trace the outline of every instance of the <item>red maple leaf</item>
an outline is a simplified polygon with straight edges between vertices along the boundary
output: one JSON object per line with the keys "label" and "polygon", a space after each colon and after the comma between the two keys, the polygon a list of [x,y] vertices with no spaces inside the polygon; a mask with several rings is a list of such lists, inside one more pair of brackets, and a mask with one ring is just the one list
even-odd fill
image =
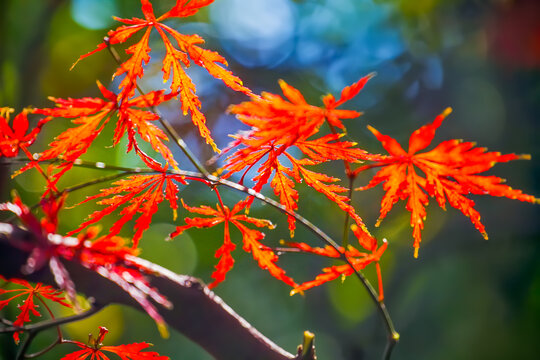
{"label": "red maple leaf", "polygon": [[[50,310],[43,299],[48,299],[64,306],[69,307],[73,307],[64,301],[65,299],[61,291],[55,289],[50,286],[39,283],[33,286],[28,281],[21,279],[10,279],[8,282],[24,287],[19,289],[15,289],[7,290],[0,287],[0,296],[7,294],[11,297],[0,301],[0,310],[17,298],[26,297],[21,305],[17,306],[20,311],[16,319],[13,323],[13,326],[20,327],[24,326],[24,324],[31,321],[30,316],[32,314],[37,317],[41,317],[41,314],[38,310],[39,305],[37,305],[35,301],[36,299],[44,305],[50,313]],[[20,340],[20,335],[23,331],[16,331],[13,335],[14,340],[18,344]],[[2,277],[0,276],[0,280],[7,281]]]}
{"label": "red maple leaf", "polygon": [[144,261],[136,257],[139,253],[138,249],[126,246],[126,242],[122,237],[108,235],[97,237],[99,230],[95,227],[89,227],[86,232],[78,235],[77,239],[69,238],[69,241],[62,241],[55,249],[56,256],[69,261],[74,261],[104,277],[113,282],[134,298],[155,322],[161,334],[166,337],[168,333],[165,322],[153,304],[150,299],[170,310],[173,305],[150,284],[145,274],[150,273],[160,273],[160,268],[156,266],[150,266]]}
{"label": "red maple leaf", "polygon": [[135,343],[126,345],[110,346],[104,346],[102,342],[108,331],[105,327],[99,327],[99,335],[95,339],[91,334],[90,336],[89,345],[83,343],[78,341],[68,341],[78,346],[83,349],[64,356],[61,360],[86,360],[89,356],[91,360],[109,360],[109,357],[103,352],[109,352],[118,355],[123,360],[169,360],[168,356],[162,356],[155,352],[145,352],[144,350],[153,345],[146,343]]}
{"label": "red maple leaf", "polygon": [[[118,96],[97,82],[104,99],[87,97],[78,99],[63,99],[50,97],[56,104],[55,108],[37,109],[33,112],[53,117],[72,118],[77,127],[67,129],[59,135],[55,139],[41,155],[39,161],[53,160],[59,158],[64,161],[60,164],[51,165],[50,172],[58,171],[52,176],[51,181],[53,185],[57,183],[61,176],[67,171],[73,167],[73,162],[85,153],[93,142],[113,116],[117,114],[118,118],[114,134],[113,145],[117,145],[126,133],[128,138],[128,151],[134,150],[148,166],[158,166],[157,162],[140,149],[136,137],[137,133],[145,141],[149,143],[155,151],[161,154],[168,164],[176,168],[177,164],[170,150],[162,141],[168,141],[167,135],[152,123],[160,118],[152,112],[140,109],[155,106],[175,96],[171,94],[164,94],[163,90],[155,91],[118,103]],[[21,170],[23,171],[31,167],[27,166]]]}
{"label": "red maple leaf", "polygon": [[240,201],[231,209],[222,204],[216,206],[216,209],[204,205],[200,207],[193,207],[187,206],[182,200],[182,203],[187,210],[194,213],[211,216],[207,218],[198,217],[192,218],[185,218],[186,225],[178,226],[170,236],[174,237],[191,228],[206,228],[215,226],[220,223],[224,223],[224,241],[222,246],[216,251],[215,256],[220,258],[212,277],[215,280],[209,285],[210,289],[216,286],[225,279],[227,272],[232,269],[234,262],[231,253],[237,246],[231,241],[230,232],[230,224],[234,225],[242,234],[243,248],[246,252],[251,252],[260,267],[269,271],[272,276],[292,286],[296,286],[294,282],[289,276],[285,275],[285,271],[275,264],[279,257],[268,247],[259,242],[266,236],[260,231],[248,228],[244,223],[252,224],[260,228],[264,227],[273,228],[274,226],[270,221],[262,219],[253,218],[239,213],[246,205],[246,201]]}
{"label": "red maple leaf", "polygon": [[11,128],[9,125],[9,115],[15,110],[7,107],[2,107],[0,110],[0,156],[9,157],[13,157],[17,156],[19,150],[23,150],[28,157],[32,160],[32,156],[27,149],[29,146],[33,144],[43,125],[47,122],[51,120],[50,118],[41,119],[35,127],[31,131],[27,133],[29,127],[28,114],[31,110],[25,109],[14,117]]}
{"label": "red maple leaf", "polygon": [[[30,274],[46,265],[53,254],[53,246],[51,243],[51,236],[56,232],[58,223],[58,212],[63,206],[66,197],[65,193],[57,198],[51,195],[41,199],[41,208],[45,216],[39,221],[30,210],[16,194],[12,203],[0,203],[0,211],[9,211],[17,215],[24,227],[33,234],[36,242],[31,250],[31,253],[23,270]],[[69,300],[75,300],[73,294],[66,288],[64,288],[68,293]]]}
{"label": "red maple leaf", "polygon": [[[191,61],[204,68],[214,77],[223,81],[226,86],[246,94],[251,94],[251,90],[243,86],[241,80],[220,65],[227,66],[227,61],[216,52],[202,48],[198,45],[205,42],[198,34],[188,35],[182,34],[169,26],[162,23],[162,21],[176,17],[185,17],[195,14],[200,8],[210,4],[214,0],[201,0],[197,1],[177,0],[176,4],[172,9],[156,19],[152,5],[149,0],[141,0],[144,19],[137,18],[125,19],[115,17],[116,20],[126,24],[108,32],[106,40],[93,51],[80,57],[79,60],[104,49],[110,45],[123,43],[140,31],[144,30],[142,37],[137,43],[129,47],[126,51],[131,57],[119,66],[114,76],[126,75],[119,84],[121,100],[131,97],[137,86],[137,79],[142,77],[144,72],[143,65],[149,62],[151,49],[149,45],[150,32],[153,28],[157,31],[165,46],[165,53],[162,70],[164,82],[171,79],[171,89],[174,94],[179,94],[184,115],[190,111],[193,123],[197,126],[202,137],[217,151],[217,147],[206,125],[206,118],[200,110],[201,103],[195,92],[195,86],[183,68],[190,66]],[[173,45],[169,36],[175,41],[177,46]]]}
{"label": "red maple leaf", "polygon": [[75,234],[86,227],[99,221],[105,216],[124,206],[120,213],[121,217],[111,228],[109,232],[109,236],[113,236],[118,234],[123,226],[129,221],[138,213],[140,214],[134,226],[135,233],[133,237],[133,247],[136,248],[142,236],[143,232],[149,228],[153,215],[157,212],[159,204],[165,199],[167,199],[173,212],[174,219],[176,219],[177,204],[179,188],[174,181],[186,184],[185,178],[179,175],[172,174],[168,174],[165,168],[154,167],[158,174],[152,175],[134,175],[113,183],[114,187],[101,190],[98,194],[89,197],[82,203],[97,199],[102,199],[96,203],[107,206],[101,210],[96,211],[88,217],[88,220],[83,223],[76,229],[70,232],[68,235]]}
{"label": "red maple leaf", "polygon": [[381,302],[384,298],[384,296],[381,271],[379,261],[388,246],[385,239],[382,245],[378,248],[376,239],[364,230],[355,225],[351,227],[359,242],[360,246],[369,252],[362,252],[350,245],[345,250],[342,246],[338,250],[328,245],[323,248],[317,247],[314,248],[304,243],[287,243],[287,245],[300,250],[304,252],[332,258],[340,258],[345,255],[354,268],[354,269],[348,264],[331,266],[322,269],[324,273],[317,275],[314,280],[308,281],[296,286],[291,292],[291,295],[304,291],[340,277],[349,276],[355,273],[355,268],[358,271],[363,269],[372,262],[375,262],[378,277],[379,299]]}
{"label": "red maple leaf", "polygon": [[160,332],[166,337],[167,331],[164,320],[153,304],[150,299],[167,308],[172,308],[172,304],[167,299],[151,286],[145,275],[149,273],[167,275],[166,271],[157,265],[149,263],[136,257],[138,250],[125,245],[124,239],[109,234],[105,236],[97,237],[99,231],[94,227],[90,227],[76,238],[68,237],[55,233],[58,219],[58,212],[64,201],[63,197],[58,200],[49,198],[47,203],[42,199],[42,208],[47,215],[40,222],[20,200],[17,196],[12,203],[0,203],[0,210],[6,210],[15,213],[28,230],[33,233],[35,241],[28,250],[30,254],[24,269],[27,273],[31,273],[48,264],[59,287],[66,291],[68,297],[72,302],[76,302],[75,298],[76,292],[75,285],[62,261],[74,261],[108,279],[116,284],[134,298],[156,323]]}
{"label": "red maple leaf", "polygon": [[430,124],[424,126],[413,132],[409,139],[409,148],[407,152],[393,138],[382,134],[372,127],[368,127],[381,143],[389,154],[373,164],[366,165],[355,171],[359,172],[374,167],[382,167],[367,185],[355,190],[366,190],[382,183],[386,192],[381,203],[380,217],[376,225],[377,227],[398,200],[407,200],[406,209],[411,212],[411,224],[413,230],[415,257],[417,257],[421,239],[421,233],[427,213],[425,209],[430,197],[434,197],[444,210],[446,202],[466,215],[487,240],[487,234],[483,225],[480,221],[480,214],[474,208],[474,201],[464,196],[470,194],[499,196],[533,203],[538,202],[536,198],[503,184],[504,180],[498,177],[477,175],[490,169],[497,163],[530,157],[528,156],[495,152],[487,152],[485,148],[476,148],[474,143],[457,140],[450,140],[442,142],[431,151],[418,153],[430,145],[437,129],[452,109],[448,108]]}
{"label": "red maple leaf", "polygon": [[[309,186],[322,193],[353,217],[359,226],[363,226],[362,220],[348,203],[348,197],[340,194],[348,190],[334,183],[340,179],[309,170],[305,167],[332,160],[341,160],[351,163],[369,158],[365,151],[355,147],[356,143],[340,140],[343,134],[330,134],[317,138],[313,138],[326,120],[330,125],[344,129],[341,119],[357,117],[362,114],[355,111],[335,109],[359,92],[371,76],[367,76],[343,90],[341,97],[337,102],[331,94],[324,98],[325,107],[321,108],[308,104],[298,90],[280,80],[280,86],[287,100],[277,95],[264,92],[261,97],[253,97],[251,101],[229,107],[229,111],[237,115],[238,120],[251,127],[249,131],[239,134],[226,151],[238,147],[233,154],[228,157],[225,167],[228,171],[222,178],[227,178],[238,172],[243,172],[241,183],[249,170],[259,162],[258,175],[253,179],[256,183],[253,190],[260,191],[265,184],[269,182],[281,204],[291,211],[297,210],[298,191],[294,188],[295,184],[303,181]],[[292,154],[292,146],[307,157],[297,160]],[[294,217],[288,216],[289,228],[292,235],[295,228]]]}

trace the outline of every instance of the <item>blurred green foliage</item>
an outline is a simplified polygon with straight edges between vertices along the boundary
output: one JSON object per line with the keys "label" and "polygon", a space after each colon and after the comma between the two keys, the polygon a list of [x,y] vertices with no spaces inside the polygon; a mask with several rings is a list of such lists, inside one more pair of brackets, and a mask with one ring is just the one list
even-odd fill
{"label": "blurred green foliage", "polygon": [[[507,44],[540,34],[540,10],[535,0],[297,0],[256,0],[251,1],[219,0],[190,19],[170,22],[181,31],[198,33],[206,39],[208,47],[230,59],[230,67],[252,90],[277,92],[277,79],[281,78],[301,90],[312,104],[320,104],[320,95],[337,91],[373,70],[378,74],[349,106],[366,114],[347,123],[349,136],[374,153],[383,150],[364,127],[369,124],[405,143],[411,131],[428,122],[448,105],[455,109],[440,129],[435,141],[456,138],[476,141],[492,150],[532,154],[533,160],[500,165],[494,174],[508,178],[510,185],[536,195],[540,194],[539,174],[540,53],[533,42],[514,49]],[[445,212],[431,204],[418,260],[412,258],[412,238],[404,205],[398,206],[374,233],[391,243],[382,264],[387,305],[401,337],[393,359],[531,359],[537,357],[540,313],[539,210],[535,206],[499,199],[476,197],[476,202],[491,239],[487,243],[455,208]],[[138,0],[3,0],[0,5],[0,105],[20,108],[50,106],[46,96],[65,97],[97,96],[96,80],[109,84],[116,65],[106,52],[96,54],[68,70],[78,56],[95,48],[110,26],[116,26],[110,15],[130,18],[141,14]],[[258,268],[248,254],[235,251],[236,265],[215,292],[262,332],[293,353],[305,329],[315,332],[318,358],[337,360],[378,358],[386,340],[384,329],[364,289],[352,278],[308,291],[305,296],[288,297],[289,289]],[[175,271],[208,279],[217,260],[212,256],[222,240],[222,228],[194,230],[169,243],[163,241],[172,227],[172,214],[164,206],[154,218],[154,224],[142,240],[142,255]],[[108,318],[111,343],[153,342],[156,350],[175,359],[205,360],[211,357],[176,333],[168,340],[160,339],[150,318],[133,310],[113,307],[98,318],[66,326],[66,333],[81,341]],[[240,128],[233,118],[225,114],[226,105],[246,100],[196,69],[191,71],[219,146],[226,147],[228,134]],[[341,237],[343,216],[323,198],[301,187],[300,212],[335,238]],[[38,174],[29,172],[12,180],[8,176],[16,167],[1,166],[0,199],[5,202],[14,186],[30,204],[37,201],[44,185]],[[84,159],[134,167],[140,163],[121,146],[112,149],[110,131],[102,134]],[[176,106],[170,105],[162,110],[203,161],[212,157],[211,150],[202,144],[188,119],[180,115]],[[299,281],[313,278],[325,263],[321,259],[287,254],[279,262]],[[382,190],[377,189],[354,195],[353,204],[371,228],[378,215]],[[289,237],[283,216],[264,205],[255,204],[251,215],[273,220],[279,227],[266,236],[269,246]],[[191,185],[179,194],[191,205],[216,203],[215,196],[202,186]],[[67,210],[60,230],[70,231],[95,207],[87,204]],[[60,130],[70,125],[68,120],[56,120],[47,125],[34,151],[42,150]],[[61,185],[72,185],[107,173],[77,168]],[[158,55],[148,68],[144,88],[161,87]],[[0,359],[12,360],[16,346],[4,335],[0,339]],[[85,193],[73,193],[67,202],[72,206],[100,188],[91,186]],[[54,339],[55,334],[41,334],[32,346],[36,351]],[[70,345],[60,346],[44,358],[54,359],[67,352]],[[316,244],[304,229],[298,229],[295,239]],[[157,13],[164,11],[175,1],[153,1]],[[232,204],[240,195],[223,191],[224,201]],[[329,167],[335,176],[342,177],[341,163]],[[107,219],[103,225],[104,233],[115,219]],[[365,184],[367,175],[357,180]]]}

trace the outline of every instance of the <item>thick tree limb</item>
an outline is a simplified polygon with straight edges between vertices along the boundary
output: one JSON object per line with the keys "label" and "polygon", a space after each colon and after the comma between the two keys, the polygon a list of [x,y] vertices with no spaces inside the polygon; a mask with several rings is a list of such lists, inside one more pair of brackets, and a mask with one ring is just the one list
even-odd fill
{"label": "thick tree limb", "polygon": [[[198,344],[218,360],[276,360],[301,359],[301,355],[295,356],[282,349],[264,336],[237,314],[215,294],[196,278],[176,274],[148,261],[133,257],[129,261],[144,263],[145,266],[158,270],[162,275],[149,275],[152,286],[158,289],[175,307],[171,310],[160,308],[160,313],[169,325]],[[4,223],[0,223],[0,274],[8,278],[15,277],[56,286],[53,276],[46,267],[29,275],[22,271],[32,244],[35,240],[32,233],[22,228]],[[95,306],[103,307],[113,303],[123,304],[142,310],[139,304],[119,287],[107,279],[75,262],[63,260],[63,263],[69,272],[71,278],[76,285],[77,291],[95,299]]]}

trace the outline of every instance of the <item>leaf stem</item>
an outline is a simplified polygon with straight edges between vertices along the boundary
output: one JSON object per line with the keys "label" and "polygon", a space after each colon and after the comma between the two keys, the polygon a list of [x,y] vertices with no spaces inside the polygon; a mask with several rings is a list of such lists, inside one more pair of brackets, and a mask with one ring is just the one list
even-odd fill
{"label": "leaf stem", "polygon": [[[49,314],[52,320],[56,319],[55,318],[55,317],[49,306],[46,303],[39,295],[35,295],[44,306]],[[64,337],[63,336],[59,325],[56,326],[57,330],[58,336],[60,338]]]}
{"label": "leaf stem", "polygon": [[[348,244],[349,234],[350,216],[349,212],[345,212],[344,224],[343,228],[342,243],[343,248],[347,248]],[[348,186],[348,197],[347,204],[351,205],[353,193],[353,186],[355,178],[355,177],[350,175],[350,171],[347,171],[349,181]]]}
{"label": "leaf stem", "polygon": [[[343,160],[345,171],[346,177],[347,175],[349,181],[348,186],[348,199],[346,202],[349,206],[352,202],[353,188],[354,181],[356,178],[356,174],[351,171],[351,167],[349,161]],[[345,212],[344,224],[342,238],[342,245],[345,249],[348,246],[350,218],[349,212]],[[334,125],[332,125],[326,118],[326,122],[331,130],[332,134],[336,135],[337,131]]]}
{"label": "leaf stem", "polygon": [[41,350],[32,354],[24,355],[24,358],[28,359],[32,358],[36,358],[46,353],[56,346],[63,343],[64,339],[63,341],[62,337],[58,336],[56,340]]}

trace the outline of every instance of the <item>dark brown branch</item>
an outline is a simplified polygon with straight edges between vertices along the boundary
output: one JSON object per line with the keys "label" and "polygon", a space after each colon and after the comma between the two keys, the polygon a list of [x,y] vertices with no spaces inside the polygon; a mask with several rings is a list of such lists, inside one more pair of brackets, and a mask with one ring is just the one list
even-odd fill
{"label": "dark brown branch", "polygon": [[[199,280],[190,276],[178,275],[159,266],[139,258],[132,257],[130,261],[141,262],[161,273],[162,275],[149,275],[152,284],[173,303],[175,308],[171,310],[163,308],[158,310],[169,325],[198,344],[218,360],[278,360],[301,359],[281,348],[268,339],[237,314],[220,298],[211,291]],[[19,227],[0,222],[0,274],[7,278],[16,277],[56,286],[54,279],[46,267],[30,275],[24,274],[21,270],[27,259],[29,246],[34,241],[33,234]],[[124,304],[142,310],[136,301],[120,288],[105,278],[75,262],[63,261],[79,291],[94,299],[97,308],[114,303]]]}

